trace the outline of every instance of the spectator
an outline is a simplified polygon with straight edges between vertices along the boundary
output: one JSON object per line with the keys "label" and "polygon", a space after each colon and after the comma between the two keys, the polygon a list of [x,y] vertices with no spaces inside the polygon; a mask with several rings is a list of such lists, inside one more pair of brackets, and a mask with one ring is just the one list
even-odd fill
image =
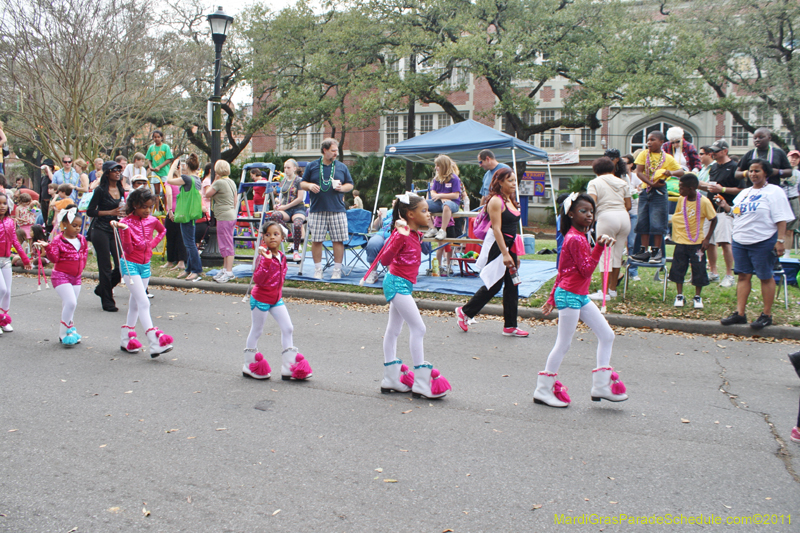
{"label": "spectator", "polygon": [[169,145],[163,142],[163,133],[159,130],[155,130],[152,135],[154,144],[149,147],[145,157],[150,163],[151,171],[159,177],[153,177],[151,181],[155,189],[156,194],[160,194],[160,184],[169,174],[169,166],[174,157]]}
{"label": "spectator", "polygon": [[680,167],[685,171],[699,171],[701,167],[701,163],[698,152],[693,144],[684,139],[684,130],[676,126],[668,129],[666,133],[667,141],[662,146],[662,150],[673,157]]}
{"label": "spectator", "polygon": [[781,188],[768,182],[768,177],[773,175],[773,170],[768,161],[757,158],[750,161],[748,176],[753,183],[752,187],[744,189],[735,198],[732,206],[723,199],[719,203],[726,212],[732,212],[734,216],[733,229],[733,251],[735,263],[735,272],[738,276],[737,293],[737,310],[720,322],[724,325],[747,323],[745,309],[751,289],[751,278],[754,273],[761,281],[761,290],[764,307],[760,317],[750,324],[753,329],[761,329],[772,324],[771,309],[774,301],[776,285],[774,280],[773,267],[777,258],[784,254],[784,238],[786,223],[794,219],[791,208],[785,194]]}
{"label": "spectator", "polygon": [[738,169],[735,176],[739,179],[745,179],[748,187],[752,185],[752,181],[748,176],[748,171],[750,163],[753,159],[759,158],[768,162],[773,170],[771,175],[768,178],[768,183],[775,185],[780,185],[783,178],[788,177],[792,174],[791,165],[785,153],[781,148],[771,146],[771,132],[769,128],[761,127],[756,130],[753,134],[753,143],[755,148],[742,156],[738,163]]}
{"label": "spectator", "polygon": [[793,167],[791,176],[784,178],[781,185],[785,192],[789,200],[792,211],[795,216],[795,220],[787,224],[787,229],[785,238],[789,244],[786,249],[784,257],[790,257],[789,250],[794,239],[795,232],[800,226],[800,191],[798,191],[798,184],[800,181],[800,151],[792,150],[787,155],[791,166]]}
{"label": "spectator", "polygon": [[478,154],[478,161],[479,165],[485,172],[483,179],[482,187],[480,191],[481,197],[481,205],[484,205],[489,199],[488,194],[493,175],[498,169],[505,168],[511,168],[506,165],[498,162],[491,150],[485,149]]}
{"label": "spectator", "polygon": [[[195,242],[195,220],[179,223],[186,256],[185,269],[183,273],[178,274],[177,278],[185,278],[189,281],[195,281],[200,279],[202,275],[202,266],[200,258]],[[167,185],[179,185],[182,189],[179,193],[190,193],[193,186],[198,192],[201,188],[201,182],[199,178],[199,160],[196,154],[192,153],[188,157],[184,166],[181,170],[181,174],[176,173],[181,160],[175,159],[170,169]]]}
{"label": "spectator", "polygon": [[[99,274],[99,282],[94,292],[101,300],[103,311],[117,312],[113,292],[114,287],[120,282],[121,278],[118,253],[112,228],[110,221],[117,221],[119,216],[125,216],[125,207],[119,203],[124,199],[124,189],[120,181],[123,167],[114,161],[106,161],[102,167],[102,176],[87,209],[87,215],[93,219],[89,232],[89,237],[93,245],[97,259]],[[112,269],[111,262],[112,257],[114,264]]]}
{"label": "spectator", "polygon": [[217,237],[220,253],[223,257],[223,270],[215,276],[214,280],[220,283],[225,283],[235,278],[232,270],[234,261],[235,249],[233,239],[237,216],[237,188],[235,182],[230,177],[230,166],[228,162],[223,160],[219,160],[215,163],[214,170],[215,178],[205,196],[212,201],[212,207],[217,223]]}
{"label": "spectator", "polygon": [[132,188],[133,182],[133,178],[137,176],[142,176],[147,177],[147,170],[145,167],[146,160],[144,154],[137,152],[134,155],[134,160],[133,165],[125,165],[123,171],[123,177],[126,183],[128,183]]}
{"label": "spectator", "polygon": [[91,187],[94,183],[96,187],[95,181],[99,179],[102,175],[102,171],[103,159],[98,157],[93,160],[94,169],[88,175],[90,185],[91,190],[95,187]]}
{"label": "spectator", "polygon": [[[737,171],[737,163],[728,156],[729,145],[723,138],[716,141],[709,146],[714,163],[709,170],[709,184],[706,189],[715,198],[720,194],[728,205],[732,205],[735,197],[745,188],[744,180],[736,177]],[[722,249],[724,261],[726,266],[726,273],[719,286],[726,288],[732,287],[736,281],[733,275],[734,259],[732,246],[733,214],[725,211],[718,204],[717,209],[718,214],[725,215],[717,217],[718,222],[711,242]],[[715,281],[720,279],[717,269],[717,247],[709,247],[708,252],[708,259],[711,272],[710,281]]]}
{"label": "spectator", "polygon": [[[167,262],[160,267],[165,268],[169,271],[182,271],[186,270],[185,260],[186,258],[186,250],[183,243],[180,224],[174,221],[177,200],[181,187],[180,185],[169,184],[169,178],[165,184],[166,217],[164,223],[166,231],[166,250]],[[175,174],[178,183],[183,184],[183,182],[178,174]],[[168,176],[171,179],[173,175]],[[176,162],[173,166],[177,166]]]}
{"label": "spectator", "polygon": [[352,192],[354,198],[353,199],[353,206],[351,206],[351,209],[364,209],[363,202],[361,198],[360,197],[360,191],[354,189]]}
{"label": "spectator", "polygon": [[46,216],[49,210],[49,202],[51,198],[51,195],[49,191],[49,186],[52,182],[53,174],[55,168],[54,163],[50,158],[44,160],[40,168],[41,172],[40,187],[39,193],[40,195],[40,203],[42,211]]}
{"label": "spectator", "polygon": [[52,182],[58,185],[66,184],[70,186],[70,192],[69,196],[77,206],[78,200],[78,192],[81,186],[81,181],[80,174],[72,167],[73,159],[71,155],[65,155],[62,159],[64,167],[53,173]]}
{"label": "spectator", "polygon": [[7,138],[4,132],[4,125],[2,121],[0,121],[0,173],[5,174],[4,150],[3,150],[7,142]]}
{"label": "spectator", "polygon": [[79,157],[74,163],[76,171],[80,174],[80,186],[77,190],[80,198],[84,193],[89,192],[89,184],[88,175],[86,171],[88,167],[88,163],[84,160]]}
{"label": "spectator", "polygon": [[304,202],[304,194],[301,188],[302,178],[297,175],[298,166],[294,159],[287,159],[284,164],[284,177],[281,181],[278,204],[272,214],[266,218],[277,221],[285,226],[291,221],[294,250],[292,254],[292,260],[298,262],[302,259],[300,252],[302,248],[302,240],[303,224],[306,218],[306,210]]}
{"label": "spectator", "polygon": [[203,217],[195,222],[195,242],[199,250],[203,249],[206,240],[211,218],[211,201],[205,196],[211,187],[211,163],[209,162],[204,166],[202,175],[203,179],[201,183],[201,197]]}
{"label": "spectator", "polygon": [[[397,198],[392,200],[392,207],[389,209],[381,208],[373,223],[372,228],[376,233],[370,237],[366,245],[367,263],[371,266],[378,256],[385,243],[385,240],[390,236],[392,229],[392,225],[393,211]],[[374,268],[366,278],[366,284],[374,284],[378,279],[380,268]]]}
{"label": "spectator", "polygon": [[[254,212],[258,213],[261,212],[264,206],[266,187],[264,186],[259,186],[257,187],[253,187],[253,198]],[[252,168],[250,171],[250,177],[252,182],[266,182],[267,178],[259,168]]]}
{"label": "spectator", "polygon": [[332,242],[334,259],[334,268],[331,276],[331,280],[340,279],[344,252],[344,242],[348,237],[348,225],[343,195],[353,189],[353,181],[347,166],[342,163],[337,165],[336,161],[339,151],[338,141],[332,138],[324,139],[321,145],[322,158],[308,164],[304,172],[301,185],[302,189],[310,192],[310,204],[308,229],[312,243],[312,255],[315,266],[314,279],[323,279],[322,244],[328,233]]}
{"label": "spectator", "polygon": [[[668,219],[668,200],[666,186],[666,178],[672,176],[681,177],[684,172],[674,159],[661,148],[665,138],[661,131],[654,131],[647,136],[647,149],[640,153],[635,161],[636,167],[636,173],[642,184],[639,200],[639,217],[636,230],[641,239],[641,251],[631,257],[634,261],[641,262],[659,263],[664,260],[662,249],[663,236],[666,232]],[[648,250],[651,235],[653,239],[653,248]]]}
{"label": "spectator", "polygon": [[458,176],[458,169],[454,162],[447,155],[439,154],[434,161],[436,172],[429,189],[428,209],[431,216],[442,213],[440,227],[433,226],[426,232],[425,237],[440,240],[447,238],[447,229],[450,225],[452,214],[460,210],[461,182]]}
{"label": "spectator", "polygon": [[[629,217],[631,225],[631,230],[628,235],[627,242],[627,255],[630,257],[635,249],[636,234],[635,230],[638,219],[638,207],[639,189],[642,181],[630,170],[636,167],[634,166],[635,157],[631,154],[627,154],[622,158],[625,162],[628,172],[624,178],[628,184],[631,195],[631,208],[629,212]],[[627,270],[631,280],[636,281],[640,281],[638,274],[638,267],[632,266]]]}
{"label": "spectator", "polygon": [[57,218],[59,211],[69,206],[74,204],[74,203],[70,195],[72,189],[70,185],[63,183],[57,186],[57,195],[50,201],[50,211],[52,212],[52,216],[47,218],[54,220]]}
{"label": "spectator", "polygon": [[[596,203],[596,235],[607,235],[615,241],[607,253],[610,253],[610,272],[608,276],[608,287],[607,298],[615,298],[617,294],[616,290],[622,261],[622,253],[631,229],[629,213],[631,206],[630,190],[627,181],[613,174],[618,168],[610,158],[604,156],[594,161],[592,167],[597,177],[589,182],[587,186],[587,193]],[[603,292],[602,288],[595,293],[588,296],[591,300],[603,300]],[[605,265],[601,263],[601,271],[605,272]]]}
{"label": "spectator", "polygon": [[19,194],[14,216],[18,227],[24,233],[24,240],[28,241],[29,250],[32,250],[31,245],[31,235],[32,227],[35,222],[35,216],[32,210],[32,199],[30,195],[26,193]]}

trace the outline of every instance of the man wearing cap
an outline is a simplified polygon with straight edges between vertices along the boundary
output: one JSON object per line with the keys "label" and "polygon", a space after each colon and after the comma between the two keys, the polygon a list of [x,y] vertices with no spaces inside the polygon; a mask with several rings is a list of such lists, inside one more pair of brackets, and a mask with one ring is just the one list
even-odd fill
{"label": "man wearing cap", "polygon": [[[784,180],[784,189],[787,193],[795,217],[795,221],[787,224],[787,242],[792,243],[794,230],[800,227],[800,191],[797,186],[800,182],[800,151],[796,150],[792,150],[786,155],[792,167],[792,175]],[[785,257],[789,255],[790,246],[786,248]]]}
{"label": "man wearing cap", "polygon": [[[708,148],[714,160],[709,169],[709,183],[703,188],[709,192],[709,196],[712,201],[717,194],[721,195],[730,206],[733,200],[739,192],[745,188],[744,180],[736,177],[737,171],[737,164],[728,155],[729,145],[725,139],[720,139],[711,144]],[[720,283],[720,287],[732,287],[736,281],[733,275],[734,262],[732,248],[733,217],[717,206],[717,211],[720,215],[711,242],[722,248],[726,269],[726,274]],[[717,257],[717,251],[715,246],[711,246],[708,250],[709,265],[713,273],[716,269]]]}

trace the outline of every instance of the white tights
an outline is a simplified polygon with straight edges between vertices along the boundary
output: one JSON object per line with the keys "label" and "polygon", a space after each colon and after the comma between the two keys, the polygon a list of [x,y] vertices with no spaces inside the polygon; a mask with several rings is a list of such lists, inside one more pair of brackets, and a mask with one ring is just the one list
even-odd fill
{"label": "white tights", "polygon": [[129,328],[135,328],[137,319],[146,330],[152,329],[153,325],[150,313],[150,302],[146,292],[150,277],[144,279],[137,275],[127,275],[123,277],[130,292],[129,307],[126,324]]}
{"label": "white tights", "polygon": [[69,283],[64,283],[54,288],[56,292],[62,300],[62,312],[61,317],[62,327],[66,332],[66,328],[63,324],[71,325],[72,324],[77,304],[77,302],[81,289],[81,285],[73,285]]}
{"label": "white tights", "polygon": [[425,362],[423,344],[423,338],[426,332],[426,327],[423,322],[416,304],[412,296],[408,295],[397,294],[390,303],[389,318],[383,342],[384,354],[386,364],[396,359],[396,346],[404,321],[409,327],[409,344],[414,366],[421,365]]}
{"label": "white tights", "polygon": [[262,334],[264,329],[267,316],[271,314],[280,327],[282,349],[285,350],[294,346],[293,341],[293,325],[285,305],[271,307],[269,311],[262,311],[257,308],[252,309],[251,314],[251,329],[247,339],[246,348],[257,350],[258,341]]}
{"label": "white tights", "polygon": [[548,357],[545,370],[551,373],[557,373],[559,369],[564,356],[568,351],[578,323],[579,319],[589,326],[598,338],[597,359],[597,368],[609,366],[613,342],[615,335],[595,303],[591,302],[580,309],[566,308],[559,310],[558,329],[558,338]]}
{"label": "white tights", "polygon": [[11,262],[9,261],[0,270],[0,309],[8,311],[10,307],[12,278],[12,273]]}

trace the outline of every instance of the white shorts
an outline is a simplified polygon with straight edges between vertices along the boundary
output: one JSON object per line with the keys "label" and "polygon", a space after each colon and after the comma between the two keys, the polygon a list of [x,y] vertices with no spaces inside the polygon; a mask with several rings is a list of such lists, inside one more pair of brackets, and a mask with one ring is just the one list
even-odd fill
{"label": "white shorts", "polygon": [[[710,244],[714,245],[719,244],[728,244],[732,243],[732,235],[733,217],[725,213],[717,213],[717,224],[713,235],[710,240]],[[710,225],[710,220],[706,223]]]}

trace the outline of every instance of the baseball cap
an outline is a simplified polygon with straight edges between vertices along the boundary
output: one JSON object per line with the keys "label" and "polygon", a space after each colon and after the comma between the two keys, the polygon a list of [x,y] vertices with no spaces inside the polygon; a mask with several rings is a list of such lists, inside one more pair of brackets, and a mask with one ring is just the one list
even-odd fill
{"label": "baseball cap", "polygon": [[716,153],[717,152],[724,150],[729,149],[729,145],[728,142],[723,139],[721,139],[716,141],[709,146],[710,150]]}
{"label": "baseball cap", "polygon": [[148,178],[146,176],[140,175],[136,175],[138,176],[134,176],[131,181],[133,183],[141,181],[148,182]]}
{"label": "baseball cap", "polygon": [[103,163],[102,169],[103,173],[109,172],[110,171],[116,169],[122,170],[122,166],[118,163],[115,161],[107,161]]}
{"label": "baseball cap", "polygon": [[794,155],[800,157],[800,151],[796,150],[791,150],[787,155],[787,156],[791,156]]}

